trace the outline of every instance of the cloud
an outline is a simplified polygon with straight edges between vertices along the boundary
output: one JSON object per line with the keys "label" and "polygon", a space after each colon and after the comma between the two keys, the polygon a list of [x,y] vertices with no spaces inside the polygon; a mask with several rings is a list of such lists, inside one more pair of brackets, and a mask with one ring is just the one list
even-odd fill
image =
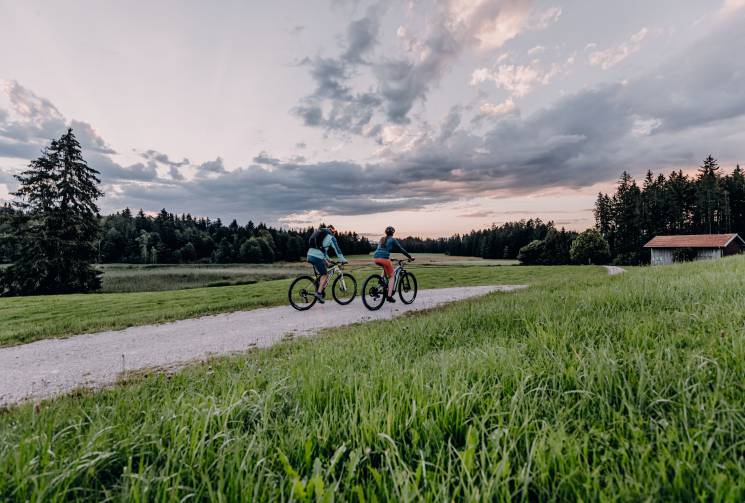
{"label": "cloud", "polygon": [[15,81],[4,81],[2,89],[10,105],[11,110],[0,110],[0,157],[10,157],[27,159],[38,156],[43,147],[47,146],[49,142],[65,133],[69,126],[73,129],[78,140],[83,148],[90,151],[109,154],[115,153],[88,122],[75,120],[67,121],[55,106],[47,99],[38,96],[31,91]]}
{"label": "cloud", "polygon": [[494,104],[486,102],[481,105],[479,109],[481,114],[491,116],[501,116],[515,113],[519,114],[519,110],[515,104],[512,98],[507,98],[506,100],[498,104]]}
{"label": "cloud", "polygon": [[276,158],[272,157],[266,152],[262,151],[259,155],[253,158],[253,162],[259,164],[275,166],[280,164],[280,160]]}
{"label": "cloud", "polygon": [[102,183],[109,184],[124,181],[135,181],[142,182],[155,181],[158,177],[156,164],[152,161],[145,163],[135,163],[125,167],[112,160],[109,156],[95,152],[91,153],[84,151],[83,154],[89,166],[100,172]]}
{"label": "cloud", "polygon": [[213,174],[221,175],[228,173],[224,166],[223,160],[221,157],[217,157],[214,161],[208,161],[201,163],[198,167],[197,172],[198,176],[205,176]]}
{"label": "cloud", "polygon": [[722,6],[718,12],[719,15],[725,17],[735,13],[741,9],[745,8],[745,0],[725,0]]}
{"label": "cloud", "polygon": [[[531,193],[546,189],[579,188],[614,179],[624,169],[641,172],[696,164],[710,150],[727,159],[742,154],[745,126],[745,88],[742,84],[745,62],[732,47],[745,46],[741,13],[672,59],[625,82],[608,82],[567,95],[524,117],[517,113],[514,100],[490,105],[485,103],[479,128],[462,119],[467,107],[452,106],[439,125],[430,127],[425,134],[414,134],[406,124],[382,123],[378,134],[398,143],[397,148],[383,151],[374,162],[367,162],[283,160],[263,151],[246,167],[225,166],[221,157],[200,164],[183,177],[158,178],[156,167],[171,158],[152,150],[146,162],[124,167],[114,162],[109,154],[98,152],[85,153],[90,164],[100,170],[105,182],[117,188],[106,200],[107,208],[123,205],[157,210],[163,207],[200,214],[278,221],[288,215],[318,214],[355,215],[404,209],[415,210],[453,201]],[[332,96],[355,97],[347,80],[325,87]],[[18,112],[7,112],[2,120],[1,130],[6,131]],[[43,116],[54,118],[53,105],[42,101]],[[18,142],[2,135],[4,143]],[[333,115],[321,115],[325,122]]]}
{"label": "cloud", "polygon": [[168,155],[151,149],[140,154],[144,159],[158,162],[168,166],[177,168],[189,165],[190,161],[186,158],[184,158],[180,161],[175,161],[170,159]]}
{"label": "cloud", "polygon": [[[649,30],[645,27],[640,30],[631,36],[628,42],[623,43],[616,47],[612,47],[605,50],[592,52],[589,56],[589,61],[592,66],[600,66],[604,71],[623,61],[633,54],[639,51],[643,41],[648,34]],[[593,44],[588,44],[589,47]]]}
{"label": "cloud", "polygon": [[[496,49],[525,30],[542,29],[558,19],[561,9],[532,10],[530,0],[506,0],[502,2],[487,0],[449,0],[444,2],[428,3],[421,8],[431,11],[423,27],[399,26],[396,34],[404,48],[403,52],[376,57],[374,51],[378,43],[381,19],[385,13],[385,4],[377,3],[370,7],[362,18],[353,21],[347,26],[346,46],[338,58],[317,58],[305,61],[316,87],[313,93],[303,98],[293,111],[308,126],[320,127],[333,131],[374,136],[381,133],[385,124],[409,124],[412,110],[417,103],[424,101],[432,88],[437,85],[467,48]],[[351,81],[361,67],[367,70],[375,85],[363,90],[354,90]]]}

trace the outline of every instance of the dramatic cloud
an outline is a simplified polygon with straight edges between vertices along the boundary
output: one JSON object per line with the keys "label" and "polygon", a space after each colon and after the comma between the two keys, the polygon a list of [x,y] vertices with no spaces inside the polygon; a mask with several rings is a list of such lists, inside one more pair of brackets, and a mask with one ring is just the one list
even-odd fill
{"label": "dramatic cloud", "polygon": [[[114,151],[88,123],[67,120],[51,102],[12,82],[5,87],[9,106],[0,105],[0,157],[17,159],[14,169],[36,155],[50,141],[72,124],[81,138],[89,164],[100,171],[107,190],[104,208],[137,207],[266,220],[278,222],[310,215],[356,215],[395,210],[431,209],[434,204],[586,187],[613,179],[625,168],[637,172],[692,166],[709,152],[736,159],[745,141],[745,62],[734,48],[745,46],[744,10],[734,11],[674,58],[643,66],[621,81],[581,82],[564,93],[562,76],[586,42],[565,49],[543,41],[549,49],[528,51],[538,41],[528,40],[505,47],[506,42],[557,21],[560,9],[536,9],[527,1],[450,1],[433,8],[417,22],[395,23],[395,50],[385,43],[385,4],[376,4],[348,25],[337,56],[306,59],[300,67],[310,72],[314,87],[292,111],[309,126],[370,137],[379,143],[356,137],[371,148],[349,161],[333,160],[339,151],[308,133],[308,143],[291,141],[284,147],[262,145],[243,157],[225,154],[225,159],[246,159],[240,167],[210,152],[193,162],[150,149],[132,159]],[[591,46],[586,53],[599,68],[609,68],[641,48],[648,31],[641,30],[620,46],[603,50]],[[452,99],[438,101],[426,117],[413,107],[436,96],[434,86],[453,86],[454,77],[476,97],[469,101],[451,93]],[[472,206],[459,210],[462,218],[487,218],[493,210]],[[530,92],[550,82],[558,87],[553,95]],[[577,64],[596,77],[611,75]],[[454,67],[462,71],[452,78],[443,79]],[[9,180],[9,170],[2,169],[0,183]],[[596,39],[602,48],[612,45],[609,39]],[[288,138],[306,138],[305,134],[292,131]]]}
{"label": "dramatic cloud", "polygon": [[59,137],[69,127],[73,128],[82,147],[89,151],[106,154],[115,153],[88,123],[76,120],[66,121],[61,113],[50,101],[35,94],[15,81],[4,81],[1,89],[6,96],[10,105],[11,111],[0,109],[0,157],[29,159],[38,156],[43,147],[47,145],[50,139]]}
{"label": "dramatic cloud", "polygon": [[[406,49],[406,55],[374,57],[374,49],[378,44],[381,20],[386,11],[380,3],[369,8],[365,16],[350,23],[347,30],[346,48],[338,58],[318,58],[305,61],[316,84],[315,91],[303,99],[293,111],[306,125],[374,137],[383,131],[383,123],[408,124],[414,104],[425,100],[431,89],[439,83],[467,47],[496,49],[525,30],[542,29],[557,20],[561,13],[561,9],[532,10],[528,0],[508,0],[500,2],[489,0],[452,0],[444,2],[427,2],[423,8],[433,13],[426,18],[424,27],[415,31],[401,25],[396,32],[396,36]],[[350,82],[360,66],[368,68],[374,84],[363,90],[355,91]],[[324,114],[324,102],[328,111]]]}

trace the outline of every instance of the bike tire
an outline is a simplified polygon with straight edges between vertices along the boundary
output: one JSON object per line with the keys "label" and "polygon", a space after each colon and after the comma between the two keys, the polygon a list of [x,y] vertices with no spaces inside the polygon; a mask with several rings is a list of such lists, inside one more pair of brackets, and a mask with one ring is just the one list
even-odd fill
{"label": "bike tire", "polygon": [[[300,276],[292,282],[288,290],[288,299],[292,307],[300,311],[304,311],[309,309],[317,302],[317,298],[315,296],[316,284],[316,280],[309,276]],[[298,300],[305,300],[304,304],[295,301],[293,293],[295,289],[298,289],[297,294]],[[307,284],[311,286],[311,290],[309,292]]]}
{"label": "bike tire", "polygon": [[379,275],[371,275],[365,280],[361,294],[362,296],[363,303],[368,310],[374,311],[380,309],[385,302],[387,291],[387,286],[383,277]]}
{"label": "bike tire", "polygon": [[[353,275],[346,275],[342,276],[337,276],[334,281],[332,287],[332,296],[337,303],[341,305],[348,305],[353,301],[357,293],[357,282]],[[351,291],[351,296],[343,297],[340,293],[347,293],[340,289],[345,285],[348,291]],[[343,278],[344,283],[341,282]]]}
{"label": "bike tire", "polygon": [[409,272],[405,272],[399,281],[398,290],[399,298],[403,303],[408,305],[413,303],[417,295],[418,289],[417,281],[414,275]]}

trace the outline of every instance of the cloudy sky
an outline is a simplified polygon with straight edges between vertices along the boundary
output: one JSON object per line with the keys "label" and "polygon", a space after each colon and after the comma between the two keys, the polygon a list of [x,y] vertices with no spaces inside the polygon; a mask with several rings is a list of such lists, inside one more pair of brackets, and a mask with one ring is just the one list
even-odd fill
{"label": "cloudy sky", "polygon": [[628,0],[621,2],[590,0],[404,0],[190,1],[0,1],[0,200],[15,188],[12,175],[38,155],[43,145],[72,126],[83,144],[88,162],[102,173],[106,197],[100,204],[104,213],[128,207],[156,211],[162,208],[204,216],[261,220],[290,227],[331,221],[340,227],[377,235],[388,224],[405,234],[444,235],[535,215],[580,230],[592,224],[591,209],[596,191],[609,189],[621,171],[693,169],[711,152],[727,170],[745,159],[745,0]]}

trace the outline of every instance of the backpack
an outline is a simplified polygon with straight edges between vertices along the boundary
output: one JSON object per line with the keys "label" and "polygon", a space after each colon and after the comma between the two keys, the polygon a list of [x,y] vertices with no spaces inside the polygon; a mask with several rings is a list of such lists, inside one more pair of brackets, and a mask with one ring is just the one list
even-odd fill
{"label": "backpack", "polygon": [[323,228],[319,228],[313,232],[309,239],[309,245],[311,248],[322,249],[322,244],[323,240],[329,233],[328,229]]}

